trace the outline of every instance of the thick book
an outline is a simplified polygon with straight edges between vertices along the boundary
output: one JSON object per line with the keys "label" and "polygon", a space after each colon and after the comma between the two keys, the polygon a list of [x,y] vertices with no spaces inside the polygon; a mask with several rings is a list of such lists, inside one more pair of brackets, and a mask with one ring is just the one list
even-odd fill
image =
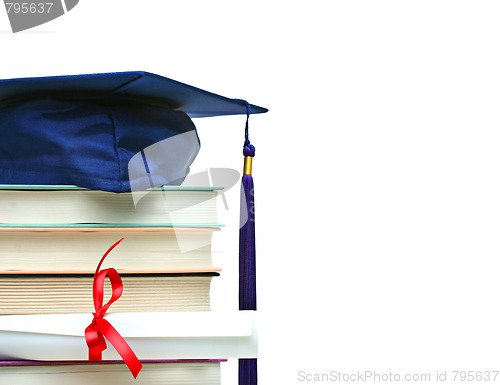
{"label": "thick book", "polygon": [[118,225],[127,226],[138,224],[153,226],[206,227],[218,227],[216,206],[217,188],[206,187],[166,187],[137,192],[119,194],[101,191],[84,189],[73,186],[24,186],[0,185],[0,224],[14,226],[75,225],[97,224],[114,227]]}
{"label": "thick book", "polygon": [[220,362],[225,360],[146,360],[142,362],[143,368],[136,380],[132,377],[126,365],[121,361],[103,361],[99,362],[81,361],[72,361],[68,362],[60,361],[45,362],[35,361],[0,361],[0,383],[11,385],[38,385],[42,384],[61,385],[86,385],[90,384],[97,385],[123,384],[152,385],[177,384],[190,385],[217,385],[221,383]]}
{"label": "thick book", "polygon": [[220,228],[168,228],[155,227],[109,228],[92,227],[82,228],[65,227],[51,228],[19,228],[9,227],[5,228],[0,226],[0,271],[38,271],[42,272],[79,271],[93,271],[104,251],[118,239],[124,237],[124,241],[105,260],[102,268],[112,267],[118,270],[150,271],[154,270],[181,271],[200,271],[213,269],[211,253],[212,234]]}
{"label": "thick book", "polygon": [[[91,313],[95,311],[92,294],[94,277],[93,273],[88,272],[76,273],[41,273],[31,272],[11,273],[0,273],[0,314],[4,315],[23,314]],[[210,311],[210,284],[213,276],[219,276],[218,269],[214,269],[210,272],[197,272],[176,273],[152,271],[148,272],[140,272],[122,271],[120,275],[123,283],[123,293],[119,299],[113,303],[110,312],[181,311]],[[104,286],[104,299],[111,298],[111,285],[107,282]]]}

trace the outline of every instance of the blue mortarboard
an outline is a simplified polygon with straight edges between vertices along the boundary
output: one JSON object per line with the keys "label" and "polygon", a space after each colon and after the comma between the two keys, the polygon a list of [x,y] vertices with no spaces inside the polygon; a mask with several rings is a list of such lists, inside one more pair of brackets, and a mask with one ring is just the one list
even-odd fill
{"label": "blue mortarboard", "polygon": [[0,80],[0,184],[59,185],[76,185],[87,188],[115,192],[127,192],[135,189],[181,183],[189,171],[189,167],[199,151],[199,142],[194,125],[190,118],[266,112],[265,108],[249,105],[245,101],[223,97],[170,79],[146,72],[113,73]]}

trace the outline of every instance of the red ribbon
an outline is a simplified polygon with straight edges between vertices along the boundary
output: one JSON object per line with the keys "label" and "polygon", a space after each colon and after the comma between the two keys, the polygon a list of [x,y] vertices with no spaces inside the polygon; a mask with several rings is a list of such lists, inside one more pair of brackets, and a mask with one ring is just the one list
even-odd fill
{"label": "red ribbon", "polygon": [[[136,378],[142,368],[142,364],[124,339],[108,321],[103,318],[106,312],[113,302],[119,299],[123,291],[123,284],[120,276],[115,269],[110,268],[100,271],[99,270],[104,260],[111,250],[119,244],[124,238],[122,238],[109,248],[100,261],[95,272],[93,286],[93,298],[95,310],[93,322],[85,329],[85,337],[89,350],[89,361],[98,361],[102,360],[102,353],[107,347],[104,336],[113,345],[124,361],[135,378]],[[109,277],[112,287],[112,296],[108,303],[103,306],[104,284],[106,277]]]}

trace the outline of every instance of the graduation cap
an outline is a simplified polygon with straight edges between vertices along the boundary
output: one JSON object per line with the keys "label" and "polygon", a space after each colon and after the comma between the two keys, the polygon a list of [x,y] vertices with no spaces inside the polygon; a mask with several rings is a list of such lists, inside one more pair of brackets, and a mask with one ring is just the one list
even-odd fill
{"label": "graduation cap", "polygon": [[[189,172],[189,166],[194,160],[199,150],[199,142],[195,127],[190,118],[240,114],[266,112],[265,108],[249,105],[245,101],[226,98],[170,79],[146,72],[113,73],[0,80],[0,184],[61,185],[75,185],[86,188],[115,192],[125,192],[164,185],[180,184]],[[149,151],[163,156],[146,157],[147,149],[154,144],[158,146]]]}
{"label": "graduation cap", "polygon": [[[254,185],[252,175],[252,161],[255,151],[248,138],[248,119],[251,114],[267,112],[267,109],[250,104],[243,100],[226,98],[170,79],[146,72],[123,72],[82,75],[0,80],[0,184],[43,185],[76,185],[81,187],[118,193],[171,184],[180,184],[189,172],[189,167],[199,151],[199,140],[191,118],[241,114],[246,114],[245,136],[243,151],[245,158],[242,182],[241,215],[239,259],[240,266],[239,310],[256,310]],[[239,365],[239,384],[257,384],[256,359],[241,359]]]}

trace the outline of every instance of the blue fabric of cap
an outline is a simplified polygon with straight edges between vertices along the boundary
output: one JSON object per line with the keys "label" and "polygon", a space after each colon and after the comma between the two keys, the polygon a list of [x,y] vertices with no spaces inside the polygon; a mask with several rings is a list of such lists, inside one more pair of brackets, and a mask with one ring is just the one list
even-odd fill
{"label": "blue fabric of cap", "polygon": [[[189,117],[204,117],[247,113],[246,102],[227,98],[160,76],[144,72],[116,73],[0,80],[0,184],[47,185],[75,185],[86,188],[120,193],[130,191],[129,162],[133,157],[159,142],[190,132],[189,141],[183,140],[182,149],[178,148],[180,141],[172,141],[175,146],[175,162],[166,157],[175,169],[169,171],[169,178],[153,178],[155,185],[180,183],[189,172],[189,167],[199,151],[199,142],[195,126]],[[149,168],[166,169],[159,159],[152,159],[149,165],[145,162],[145,168],[149,173]],[[268,110],[252,105],[252,113],[262,113]],[[134,178],[148,178],[140,173],[134,173]],[[169,151],[168,144],[161,151]]]}

